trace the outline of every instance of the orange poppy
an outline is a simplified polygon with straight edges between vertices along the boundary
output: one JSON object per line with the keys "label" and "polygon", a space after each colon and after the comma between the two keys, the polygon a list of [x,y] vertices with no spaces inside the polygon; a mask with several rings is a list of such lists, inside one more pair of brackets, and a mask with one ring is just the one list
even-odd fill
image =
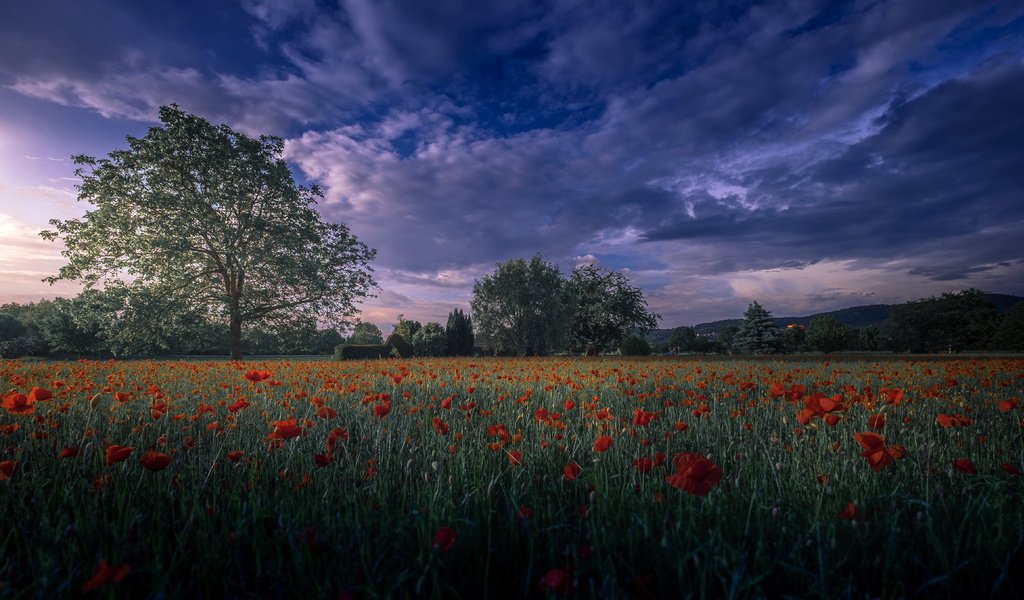
{"label": "orange poppy", "polygon": [[144,468],[154,472],[164,470],[171,462],[171,456],[164,453],[153,451],[146,451],[140,458],[140,462]]}
{"label": "orange poppy", "polygon": [[32,387],[28,395],[28,399],[36,402],[41,401],[45,401],[51,399],[53,396],[52,392],[44,388]]}
{"label": "orange poppy", "polygon": [[31,414],[35,412],[35,401],[23,394],[12,392],[4,397],[0,405],[11,414]]}
{"label": "orange poppy", "polygon": [[109,445],[106,450],[106,464],[111,465],[126,460],[135,449],[132,447],[126,447],[118,445]]}

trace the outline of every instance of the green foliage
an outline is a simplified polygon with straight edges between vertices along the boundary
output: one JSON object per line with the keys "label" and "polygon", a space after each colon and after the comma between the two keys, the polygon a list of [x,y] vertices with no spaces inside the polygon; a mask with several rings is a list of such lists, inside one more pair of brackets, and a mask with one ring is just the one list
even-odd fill
{"label": "green foliage", "polygon": [[392,346],[385,344],[369,344],[365,345],[343,344],[336,346],[334,356],[336,360],[360,360],[386,358],[392,357]]}
{"label": "green foliage", "polygon": [[401,358],[410,358],[414,356],[415,352],[413,345],[406,341],[402,335],[397,333],[391,333],[385,341],[385,345],[395,350]]}
{"label": "green foliage", "polygon": [[415,355],[423,357],[436,357],[445,356],[447,349],[447,337],[444,329],[439,323],[429,322],[414,334],[412,342]]}
{"label": "green foliage", "polygon": [[418,321],[405,319],[403,314],[399,314],[397,322],[393,327],[393,331],[392,333],[400,335],[405,340],[411,341],[417,332],[422,328],[422,324]]}
{"label": "green foliage", "polygon": [[477,330],[483,344],[496,354],[529,356],[550,354],[562,349],[572,316],[572,309],[566,284],[557,267],[544,261],[538,254],[528,262],[520,258],[498,264],[495,272],[475,282],[471,304]]}
{"label": "green foliage", "polygon": [[647,305],[641,289],[630,286],[625,276],[616,271],[602,271],[591,265],[575,267],[567,283],[567,294],[573,317],[568,336],[568,350],[576,352],[582,352],[589,356],[595,356],[616,346],[629,331],[642,335],[655,328],[660,317],[647,311]]}
{"label": "green foliage", "polygon": [[76,155],[80,199],[94,206],[80,219],[50,221],[54,229],[40,234],[48,240],[63,239],[68,262],[50,282],[62,279],[81,280],[89,287],[122,280],[127,274],[135,283],[187,302],[193,309],[222,315],[228,322],[228,340],[232,358],[241,359],[242,323],[286,321],[297,318],[316,319],[338,325],[354,312],[353,302],[368,295],[374,283],[369,263],[375,253],[351,235],[344,225],[323,222],[314,207],[320,189],[297,186],[282,156],[283,140],[265,135],[255,139],[181,111],[175,105],[160,108],[161,126],[152,128],[143,138],[128,137],[128,150],[115,150],[104,159]]}
{"label": "green foliage", "polygon": [[650,345],[645,338],[635,335],[627,335],[622,341],[620,347],[620,352],[622,356],[647,356],[651,354],[651,349]]}
{"label": "green foliage", "polygon": [[781,344],[783,351],[790,353],[804,351],[807,347],[807,334],[805,328],[800,325],[793,324],[787,325],[786,329],[782,330],[781,337]]}
{"label": "green foliage", "polygon": [[446,353],[450,356],[469,356],[473,354],[474,338],[472,323],[471,319],[465,315],[461,309],[455,309],[449,315],[445,329],[446,339]]}
{"label": "green foliage", "polygon": [[1024,351],[1024,301],[1015,305],[1003,314],[990,342],[990,349],[1006,351]]}
{"label": "green foliage", "polygon": [[384,340],[381,331],[375,324],[361,321],[357,321],[353,328],[352,334],[348,339],[347,343],[356,345],[375,344],[383,344]]}
{"label": "green foliage", "polygon": [[719,329],[716,335],[716,340],[721,347],[724,353],[731,354],[737,351],[735,344],[737,335],[739,331],[739,327],[735,325],[726,325]]}
{"label": "green foliage", "polygon": [[981,291],[973,289],[946,293],[939,296],[905,303],[894,306],[891,313],[891,342],[893,350],[915,352],[944,352],[987,348],[1000,322],[996,307],[986,299]]}
{"label": "green foliage", "polygon": [[749,305],[733,341],[733,345],[741,352],[756,354],[768,354],[780,352],[781,347],[781,335],[772,318],[770,313],[755,301]]}
{"label": "green foliage", "polygon": [[847,345],[847,340],[849,329],[833,317],[828,315],[813,318],[807,335],[807,343],[814,349],[827,354],[845,349]]}

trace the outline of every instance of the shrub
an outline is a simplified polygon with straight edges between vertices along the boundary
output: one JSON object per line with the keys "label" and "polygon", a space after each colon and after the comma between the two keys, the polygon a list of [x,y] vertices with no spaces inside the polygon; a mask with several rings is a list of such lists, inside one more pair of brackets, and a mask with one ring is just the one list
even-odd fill
{"label": "shrub", "polygon": [[651,352],[650,345],[646,339],[635,335],[630,335],[623,339],[620,348],[621,355],[626,356],[648,356]]}
{"label": "shrub", "polygon": [[392,347],[386,344],[382,345],[363,345],[344,344],[336,346],[334,356],[336,360],[356,360],[386,358],[390,358]]}
{"label": "shrub", "polygon": [[425,357],[437,357],[446,355],[447,345],[447,337],[444,330],[439,323],[429,322],[416,332],[413,338],[413,345],[416,356]]}
{"label": "shrub", "polygon": [[414,354],[414,349],[412,345],[403,338],[400,334],[392,333],[385,342],[385,345],[395,349],[401,358],[411,358]]}

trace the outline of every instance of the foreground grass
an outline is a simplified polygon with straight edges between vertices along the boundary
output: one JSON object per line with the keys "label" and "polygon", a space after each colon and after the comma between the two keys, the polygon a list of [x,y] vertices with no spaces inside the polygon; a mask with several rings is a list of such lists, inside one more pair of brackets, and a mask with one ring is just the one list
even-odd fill
{"label": "foreground grass", "polygon": [[[34,385],[54,392],[26,414],[0,413],[0,460],[14,464],[9,478],[0,482],[0,599],[79,595],[101,561],[130,568],[121,581],[101,584],[93,595],[245,597],[533,597],[547,594],[592,597],[922,597],[976,594],[1011,597],[1024,595],[1024,515],[1022,478],[1011,473],[1024,467],[1020,398],[1024,383],[1024,361],[1010,358],[951,361],[702,360],[676,359],[465,359],[362,362],[156,362],[0,363],[6,387],[26,395]],[[705,497],[690,495],[668,484],[674,453],[701,453],[721,468],[723,478]],[[908,451],[875,473],[855,439],[878,413],[886,418],[879,434]],[[840,408],[800,424],[796,415],[817,391],[840,402]],[[170,456],[169,467],[154,473],[139,460],[150,449]],[[111,444],[134,448],[125,461],[107,464]],[[952,468],[956,459],[970,459],[976,475]],[[645,473],[640,458],[658,462],[660,452],[667,460]],[[598,436],[611,437],[610,449],[594,451]],[[574,481],[563,475],[571,462],[582,468]],[[266,371],[261,382],[244,378],[251,370]],[[65,448],[81,451],[76,457],[60,457]]]}

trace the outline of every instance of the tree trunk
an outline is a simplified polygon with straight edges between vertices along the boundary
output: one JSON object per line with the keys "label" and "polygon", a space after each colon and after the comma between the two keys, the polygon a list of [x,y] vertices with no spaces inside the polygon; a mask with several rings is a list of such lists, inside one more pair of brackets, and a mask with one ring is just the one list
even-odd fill
{"label": "tree trunk", "polygon": [[241,315],[239,310],[233,308],[230,312],[229,339],[229,346],[230,356],[232,360],[238,361],[242,360],[242,346]]}

